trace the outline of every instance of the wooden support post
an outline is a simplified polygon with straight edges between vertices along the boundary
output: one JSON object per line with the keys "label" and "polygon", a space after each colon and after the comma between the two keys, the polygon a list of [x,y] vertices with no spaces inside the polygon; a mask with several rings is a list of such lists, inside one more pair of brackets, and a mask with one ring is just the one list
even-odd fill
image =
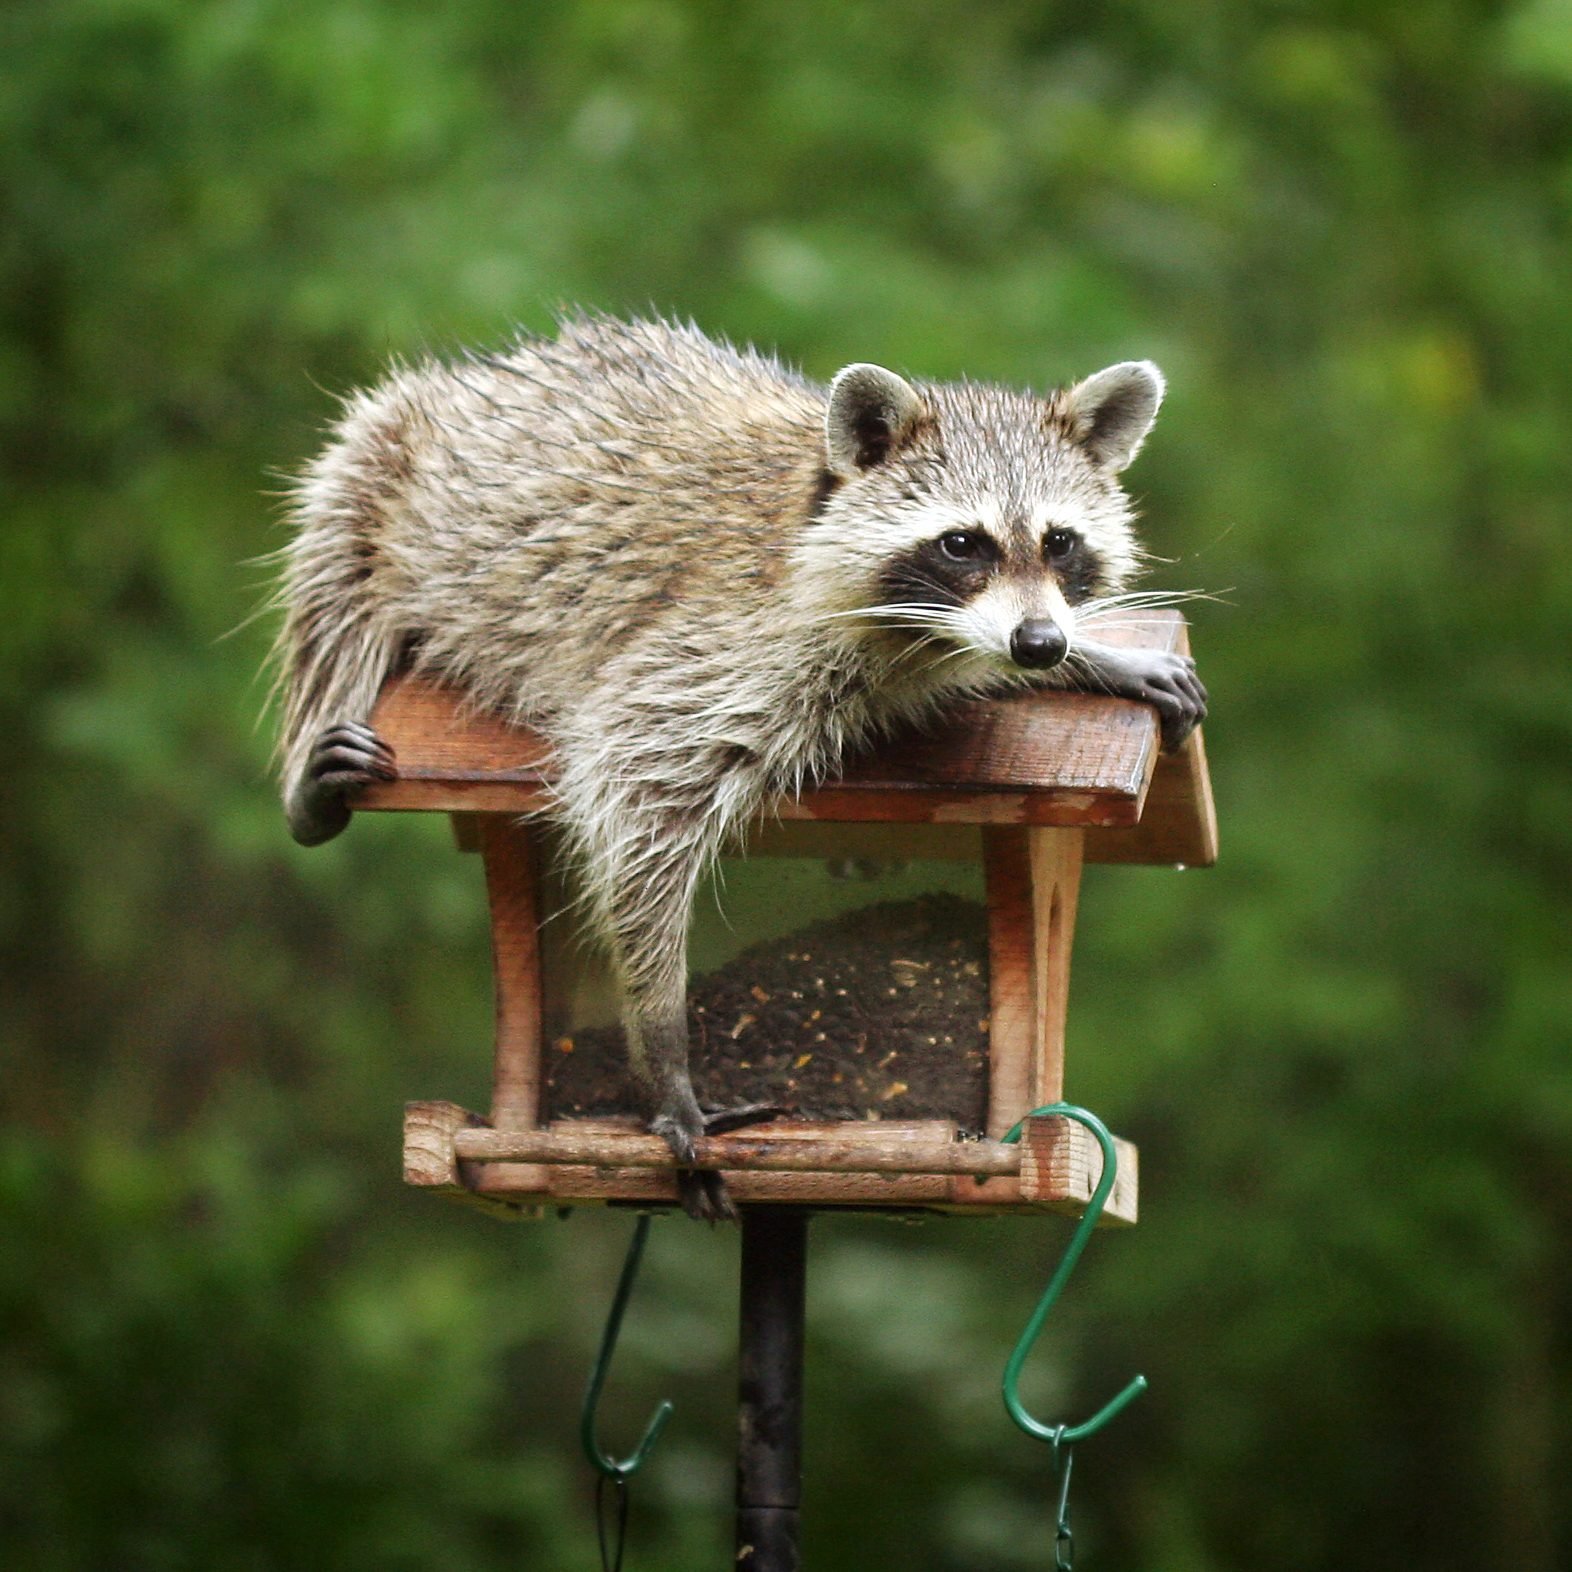
{"label": "wooden support post", "polygon": [[[497,1130],[529,1130],[539,1126],[543,1091],[542,1044],[542,986],[535,836],[512,815],[481,815],[478,837],[484,865],[491,922],[495,1008],[493,1084],[490,1121]],[[549,1172],[543,1167],[520,1166],[490,1172],[489,1180],[518,1192],[549,1190]]]}
{"label": "wooden support post", "polygon": [[1081,871],[1084,833],[1078,829],[1011,826],[983,830],[989,916],[990,1018],[990,1095],[986,1134],[995,1140],[1033,1108],[1061,1099],[1063,1092],[1064,1032],[1070,961]]}
{"label": "wooden support post", "polygon": [[1032,901],[1027,835],[1025,828],[1013,826],[982,831],[989,929],[988,948],[990,1010],[989,1035],[989,1105],[985,1134],[996,1141],[1029,1107],[1030,1065],[1036,1032],[1031,941]]}
{"label": "wooden support post", "polygon": [[808,1209],[792,1207],[742,1207],[736,1546],[735,1565],[744,1572],[799,1572],[802,1402]]}
{"label": "wooden support post", "polygon": [[1071,957],[1083,855],[1084,831],[1066,829],[1034,828],[1027,831],[1033,894],[1034,980],[1036,992],[1037,1037],[1028,1107],[1034,1107],[1060,1100],[1064,1094],[1065,1032]]}
{"label": "wooden support post", "polygon": [[541,1088],[541,985],[534,845],[529,831],[507,815],[485,815],[480,832],[491,920],[495,994],[495,1050],[491,1123],[496,1129],[533,1128],[539,1123]]}

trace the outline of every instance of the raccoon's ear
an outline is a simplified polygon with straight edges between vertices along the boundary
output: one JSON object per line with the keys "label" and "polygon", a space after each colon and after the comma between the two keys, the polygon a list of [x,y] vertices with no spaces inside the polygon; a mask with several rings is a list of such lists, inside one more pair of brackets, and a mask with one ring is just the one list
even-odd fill
{"label": "raccoon's ear", "polygon": [[836,475],[848,479],[882,462],[909,432],[924,408],[918,392],[899,376],[874,364],[860,363],[844,367],[832,381],[826,424],[826,456],[828,469]]}
{"label": "raccoon's ear", "polygon": [[1091,376],[1069,389],[1063,396],[1063,411],[1072,435],[1097,462],[1113,472],[1121,471],[1134,459],[1153,424],[1165,391],[1164,377],[1155,365],[1148,361],[1118,363]]}

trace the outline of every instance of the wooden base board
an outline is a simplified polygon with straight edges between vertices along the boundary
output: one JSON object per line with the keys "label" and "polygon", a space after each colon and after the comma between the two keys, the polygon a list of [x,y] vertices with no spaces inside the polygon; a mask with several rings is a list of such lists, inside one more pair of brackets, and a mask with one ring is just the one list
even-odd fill
{"label": "wooden base board", "polygon": [[[783,1121],[705,1140],[700,1144],[699,1165],[722,1171],[737,1202],[934,1211],[960,1215],[1052,1211],[1080,1216],[1102,1175],[1102,1154],[1094,1137],[1077,1121],[1052,1116],[1029,1120],[1019,1145],[957,1139],[955,1127],[943,1121],[813,1124]],[[452,1102],[413,1102],[405,1108],[405,1182],[510,1215],[551,1206],[620,1202],[664,1206],[678,1203],[673,1163],[663,1145],[632,1120],[561,1120],[539,1129],[498,1129]],[[1134,1224],[1138,1205],[1138,1153],[1132,1145],[1116,1138],[1117,1180],[1101,1219],[1104,1224]]]}

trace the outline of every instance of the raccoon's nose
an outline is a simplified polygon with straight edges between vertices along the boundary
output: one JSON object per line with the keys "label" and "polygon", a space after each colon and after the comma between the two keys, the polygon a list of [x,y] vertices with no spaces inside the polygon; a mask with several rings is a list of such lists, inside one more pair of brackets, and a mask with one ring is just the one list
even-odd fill
{"label": "raccoon's nose", "polygon": [[1068,640],[1057,624],[1051,619],[1029,618],[1024,620],[1013,630],[1010,641],[1010,652],[1015,662],[1022,667],[1041,669],[1053,668],[1064,659],[1068,650]]}

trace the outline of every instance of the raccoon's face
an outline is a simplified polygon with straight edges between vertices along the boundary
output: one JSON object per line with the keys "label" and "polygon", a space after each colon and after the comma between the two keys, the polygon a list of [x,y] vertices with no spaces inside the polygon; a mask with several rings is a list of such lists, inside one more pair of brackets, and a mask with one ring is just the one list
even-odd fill
{"label": "raccoon's face", "polygon": [[1050,670],[1067,656],[1075,630],[1075,608],[1109,584],[1109,567],[1087,542],[1085,532],[1055,507],[1040,507],[1012,521],[978,498],[978,505],[960,509],[937,507],[903,521],[916,537],[887,561],[879,574],[877,602],[885,623],[900,623],[963,649],[993,658],[995,664],[1030,671]]}
{"label": "raccoon's face", "polygon": [[1130,506],[1115,476],[1131,461],[1152,424],[1164,390],[1161,374],[1148,362],[1113,367],[1045,400],[975,384],[924,386],[921,391],[877,366],[850,366],[834,380],[827,423],[827,463],[837,485],[812,532],[825,556],[821,572],[844,571],[868,623],[938,647],[957,675],[1027,676],[1049,671],[1068,657],[1077,634],[1077,608],[1120,589],[1138,562]]}

